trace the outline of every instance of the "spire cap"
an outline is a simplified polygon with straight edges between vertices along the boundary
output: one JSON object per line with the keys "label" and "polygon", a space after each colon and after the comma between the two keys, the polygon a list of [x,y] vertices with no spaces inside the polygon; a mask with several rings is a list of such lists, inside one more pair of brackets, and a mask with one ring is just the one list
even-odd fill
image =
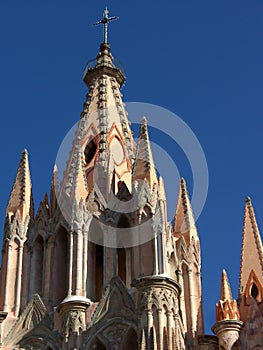
{"label": "spire cap", "polygon": [[231,301],[232,299],[232,294],[228,278],[227,274],[225,269],[224,268],[222,272],[221,283],[220,300],[224,301],[229,300]]}

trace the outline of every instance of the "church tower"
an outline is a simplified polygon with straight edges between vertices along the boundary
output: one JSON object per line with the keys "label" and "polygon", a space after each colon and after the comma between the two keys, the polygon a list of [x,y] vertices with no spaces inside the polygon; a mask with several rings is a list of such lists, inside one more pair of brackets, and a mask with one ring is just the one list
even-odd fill
{"label": "church tower", "polygon": [[245,210],[240,277],[240,289],[238,303],[233,300],[226,272],[222,273],[221,294],[216,308],[217,314],[216,323],[213,328],[216,336],[204,334],[202,297],[200,240],[185,180],[180,179],[178,196],[173,223],[167,222],[167,206],[164,181],[156,170],[146,118],[142,114],[138,142],[134,140],[121,92],[126,76],[113,58],[107,35],[107,26],[117,17],[110,17],[107,8],[100,23],[104,28],[104,37],[95,61],[87,65],[83,78],[88,90],[76,131],[61,178],[62,169],[54,166],[49,193],[44,196],[35,214],[34,210],[28,156],[27,150],[23,152],[6,211],[2,256],[0,308],[1,349],[87,350],[209,350],[249,348],[251,331],[257,329],[254,347],[260,344],[260,331],[263,327],[262,308],[263,282],[262,278],[263,266],[262,245],[251,201],[247,199]]}

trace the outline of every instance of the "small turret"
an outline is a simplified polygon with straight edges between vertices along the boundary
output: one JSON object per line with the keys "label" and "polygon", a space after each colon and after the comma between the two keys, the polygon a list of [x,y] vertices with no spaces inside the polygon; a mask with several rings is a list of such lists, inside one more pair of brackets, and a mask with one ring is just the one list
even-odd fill
{"label": "small turret", "polygon": [[236,301],[232,297],[231,289],[225,269],[224,271],[223,269],[221,283],[220,299],[216,306],[216,322],[212,329],[217,336],[219,340],[220,349],[231,350],[233,345],[239,337],[239,333],[243,325],[243,321],[240,321],[240,317]]}

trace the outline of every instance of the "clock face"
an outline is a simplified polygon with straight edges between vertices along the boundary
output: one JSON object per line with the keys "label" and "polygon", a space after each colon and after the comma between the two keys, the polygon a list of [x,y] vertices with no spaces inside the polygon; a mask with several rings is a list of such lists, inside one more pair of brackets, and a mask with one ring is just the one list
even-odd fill
{"label": "clock face", "polygon": [[123,148],[121,143],[118,138],[114,137],[111,142],[110,145],[110,151],[115,164],[118,165],[123,161],[125,156]]}

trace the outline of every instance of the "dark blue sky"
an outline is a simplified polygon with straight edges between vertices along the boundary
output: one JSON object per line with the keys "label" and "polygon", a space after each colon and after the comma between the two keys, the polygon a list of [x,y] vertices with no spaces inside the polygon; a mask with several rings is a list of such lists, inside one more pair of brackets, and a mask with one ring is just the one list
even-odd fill
{"label": "dark blue sky", "polygon": [[[0,112],[1,118],[0,141],[1,152],[0,173],[0,202],[1,228],[3,224],[5,208],[22,150],[26,147],[29,151],[33,189],[36,207],[49,187],[54,163],[59,145],[67,132],[78,119],[85,99],[86,88],[81,79],[85,63],[96,56],[102,36],[102,29],[90,26],[100,18],[105,4],[110,8],[110,14],[119,16],[120,20],[111,25],[109,38],[114,56],[121,60],[126,69],[127,81],[123,89],[124,100],[152,103],[166,108],[177,114],[192,128],[203,148],[208,162],[210,182],[207,202],[198,223],[202,252],[206,329],[208,333],[215,320],[215,304],[219,296],[221,270],[226,267],[232,287],[233,295],[237,296],[243,214],[245,196],[250,195],[256,211],[259,226],[263,227],[262,216],[263,211],[262,158],[263,140],[262,136],[263,72],[263,4],[261,0],[204,1],[172,0],[159,2],[149,1],[79,1],[28,1],[9,0],[0,2],[0,35],[1,41],[0,70]],[[179,156],[175,161],[181,176],[185,177],[191,191],[192,172],[180,166]],[[177,195],[177,185],[175,182],[173,195],[175,207]]]}

